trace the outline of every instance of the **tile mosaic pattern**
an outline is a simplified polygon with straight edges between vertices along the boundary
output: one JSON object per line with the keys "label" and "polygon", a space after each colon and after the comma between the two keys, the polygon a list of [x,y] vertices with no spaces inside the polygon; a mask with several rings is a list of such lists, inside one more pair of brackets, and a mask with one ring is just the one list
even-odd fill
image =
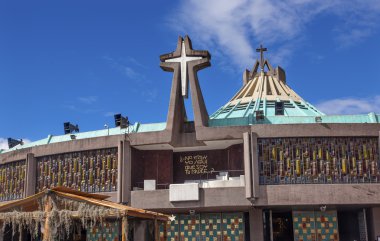
{"label": "tile mosaic pattern", "polygon": [[179,221],[180,225],[180,235],[181,241],[199,241],[200,233],[200,216],[201,215],[198,214],[194,215],[180,215]]}
{"label": "tile mosaic pattern", "polygon": [[294,240],[297,241],[316,241],[316,236],[315,221],[314,212],[293,212],[293,220],[294,236]]}
{"label": "tile mosaic pattern", "polygon": [[221,214],[219,213],[214,213],[216,214],[209,213],[211,214],[201,214],[200,226],[201,228],[201,237],[206,237],[201,241],[217,241],[221,240],[222,235],[221,222],[222,224]]}
{"label": "tile mosaic pattern", "polygon": [[295,211],[293,214],[294,241],[339,241],[337,215],[336,211],[319,212],[315,212],[311,211],[301,212]]}
{"label": "tile mosaic pattern", "polygon": [[113,222],[104,222],[102,226],[99,224],[94,227],[89,231],[87,233],[87,240],[90,241],[118,241],[120,240],[119,236],[120,230],[120,223],[117,221]]}
{"label": "tile mosaic pattern", "polygon": [[160,226],[160,241],[220,241],[220,240],[227,241],[245,241],[244,218],[244,213],[201,213],[203,214],[191,215],[177,215],[175,221],[167,224],[167,239],[164,240],[163,225]]}
{"label": "tile mosaic pattern", "polygon": [[172,222],[170,222],[170,221],[166,223],[167,236],[167,240],[164,239],[164,226],[162,226],[166,224],[161,223],[160,228],[160,241],[179,241],[179,224],[178,217],[177,215],[173,215],[175,216],[175,220]]}
{"label": "tile mosaic pattern", "polygon": [[37,158],[37,193],[48,188],[52,188],[58,186],[65,186],[79,191],[88,192],[97,192],[116,191],[117,183],[117,165],[118,159],[117,148],[112,148],[108,149],[104,149],[87,151],[77,152],[47,156]]}
{"label": "tile mosaic pattern", "polygon": [[223,213],[222,216],[222,224],[223,236],[223,240],[230,241],[244,241],[244,218],[243,213]]}
{"label": "tile mosaic pattern", "polygon": [[0,165],[0,201],[5,201],[23,198],[24,192],[24,186],[26,174],[26,161],[17,161],[9,163]]}
{"label": "tile mosaic pattern", "polygon": [[337,213],[334,211],[330,212],[315,212],[316,221],[317,239],[323,241],[339,241],[338,228]]}
{"label": "tile mosaic pattern", "polygon": [[328,137],[326,138],[258,138],[260,184],[268,185],[273,184],[323,183],[367,183],[371,182],[380,183],[380,164],[378,144],[378,138],[368,137]]}

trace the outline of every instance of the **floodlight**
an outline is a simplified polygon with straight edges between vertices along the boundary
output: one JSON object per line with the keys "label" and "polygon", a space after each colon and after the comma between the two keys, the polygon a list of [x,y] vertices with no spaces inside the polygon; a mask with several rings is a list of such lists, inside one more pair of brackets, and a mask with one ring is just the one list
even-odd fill
{"label": "floodlight", "polygon": [[11,148],[12,148],[20,144],[21,145],[23,145],[23,140],[21,139],[19,140],[11,138],[8,138],[8,147]]}
{"label": "floodlight", "polygon": [[130,123],[128,119],[128,117],[124,117],[120,114],[116,114],[114,115],[115,125],[117,127],[124,128],[128,128]]}
{"label": "floodlight", "polygon": [[69,122],[65,122],[64,125],[64,132],[65,134],[69,134],[75,132],[79,132],[79,127],[78,125],[74,125]]}

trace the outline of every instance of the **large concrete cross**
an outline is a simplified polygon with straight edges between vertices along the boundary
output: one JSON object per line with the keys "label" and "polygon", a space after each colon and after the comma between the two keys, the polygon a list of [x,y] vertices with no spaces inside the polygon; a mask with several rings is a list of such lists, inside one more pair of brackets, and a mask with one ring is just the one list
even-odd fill
{"label": "large concrete cross", "polygon": [[182,95],[184,98],[188,98],[188,85],[189,81],[188,68],[188,63],[192,61],[201,60],[201,59],[209,57],[208,52],[206,55],[205,52],[207,51],[195,51],[191,49],[191,46],[187,46],[190,44],[186,44],[184,39],[180,38],[182,39],[181,43],[177,45],[177,49],[171,54],[165,55],[165,56],[162,60],[163,62],[170,63],[180,63],[180,69],[181,87],[181,91]]}
{"label": "large concrete cross", "polygon": [[173,72],[173,76],[171,90],[166,128],[171,134],[171,145],[178,145],[180,136],[178,134],[182,133],[189,128],[184,124],[189,121],[186,114],[186,108],[184,103],[184,99],[191,95],[191,100],[194,117],[194,125],[195,129],[208,126],[209,116],[204,101],[197,74],[197,72],[211,65],[210,62],[211,56],[207,50],[193,50],[190,38],[187,36],[183,37],[179,36],[177,44],[176,50],[170,53],[164,54],[160,56],[160,66],[164,71]]}
{"label": "large concrete cross", "polygon": [[204,58],[201,56],[187,56],[186,53],[186,48],[184,40],[182,40],[182,44],[181,48],[182,48],[181,52],[181,56],[179,57],[174,58],[165,60],[165,62],[175,62],[180,63],[181,67],[181,81],[182,97],[183,95],[185,99],[186,98],[188,97],[188,83],[187,66],[187,62],[195,60],[198,60]]}

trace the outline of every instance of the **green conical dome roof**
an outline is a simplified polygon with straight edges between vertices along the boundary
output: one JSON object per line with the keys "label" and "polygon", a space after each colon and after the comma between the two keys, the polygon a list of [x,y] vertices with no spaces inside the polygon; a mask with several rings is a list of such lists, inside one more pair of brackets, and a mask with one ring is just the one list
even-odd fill
{"label": "green conical dome roof", "polygon": [[[286,80],[285,72],[281,67],[273,68],[266,59],[261,65],[257,60],[252,71],[245,70],[243,77],[243,86],[230,101],[210,116],[210,119],[218,119],[233,118],[250,117],[258,115],[263,115],[264,117],[285,116],[318,116],[325,115],[309,103],[304,100],[294,91],[287,85]],[[283,114],[276,113],[276,106],[276,102],[283,102],[277,105],[278,106],[283,105]],[[260,72],[258,70],[260,66]]]}

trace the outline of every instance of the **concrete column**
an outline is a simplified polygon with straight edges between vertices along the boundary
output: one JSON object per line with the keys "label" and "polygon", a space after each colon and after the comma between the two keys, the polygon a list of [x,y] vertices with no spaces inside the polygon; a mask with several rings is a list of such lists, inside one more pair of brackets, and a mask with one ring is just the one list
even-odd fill
{"label": "concrete column", "polygon": [[121,194],[122,194],[121,198],[122,202],[128,202],[129,206],[131,203],[131,153],[131,149],[130,142],[128,141],[123,141],[123,155],[122,176],[122,190]]}
{"label": "concrete column", "polygon": [[123,181],[122,183],[122,178],[123,172],[122,174],[123,166],[123,141],[119,141],[118,146],[118,164],[117,189],[117,202],[120,203],[122,202],[122,187]]}
{"label": "concrete column", "polygon": [[368,227],[371,232],[370,234],[370,238],[377,241],[376,237],[380,236],[380,207],[373,207],[370,213],[370,222],[371,227]]}
{"label": "concrete column", "polygon": [[29,153],[27,154],[26,165],[26,175],[24,187],[24,197],[27,197],[32,195],[35,194],[36,186],[36,177],[37,173],[36,166],[36,158],[35,158],[33,153]]}
{"label": "concrete column", "polygon": [[118,182],[117,186],[118,188],[117,195],[117,201],[120,203],[126,203],[130,204],[131,194],[131,149],[130,142],[125,140],[120,142],[118,146]]}
{"label": "concrete column", "polygon": [[254,198],[258,198],[259,196],[259,170],[258,151],[258,144],[257,139],[258,137],[256,133],[252,132],[251,135],[251,157],[252,163],[251,161],[252,173],[252,178],[253,182],[252,187],[252,195]]}
{"label": "concrete column", "polygon": [[251,158],[250,137],[250,133],[246,132],[247,133],[243,133],[243,138],[244,158],[244,166],[245,184],[245,188],[246,198],[250,200],[253,196],[252,195],[252,183],[251,162]]}
{"label": "concrete column", "polygon": [[249,79],[250,71],[246,69],[243,73],[243,86],[244,86],[248,83]]}
{"label": "concrete column", "polygon": [[263,224],[263,213],[261,209],[253,208],[252,206],[249,211],[249,217],[250,237],[250,241],[264,241]]}

